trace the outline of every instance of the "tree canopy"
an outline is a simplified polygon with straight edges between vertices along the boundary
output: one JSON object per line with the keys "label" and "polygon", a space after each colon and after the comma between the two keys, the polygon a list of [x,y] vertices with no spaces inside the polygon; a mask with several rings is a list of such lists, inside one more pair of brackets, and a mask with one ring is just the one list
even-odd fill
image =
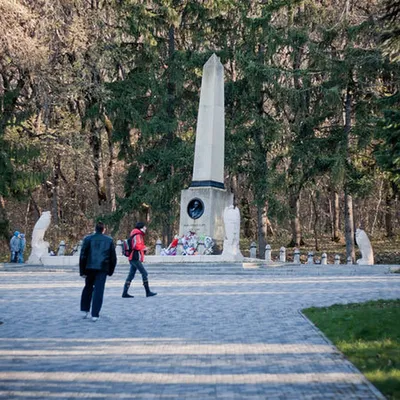
{"label": "tree canopy", "polygon": [[135,221],[145,219],[166,245],[178,230],[180,191],[190,185],[202,67],[213,53],[218,54],[225,69],[226,129],[225,186],[234,193],[242,215],[243,238],[258,241],[261,256],[269,235],[290,232],[290,246],[301,246],[307,236],[336,235],[334,227],[349,221],[344,209],[354,214],[353,228],[361,225],[372,231],[377,228],[393,236],[400,183],[400,141],[398,27],[399,3],[394,0],[329,0],[234,1],[230,0],[196,1],[177,0],[129,1],[75,0],[44,2],[2,0],[0,4],[0,204],[0,231],[6,239],[15,225],[28,232],[42,210],[51,209],[55,237],[75,241],[90,230],[93,219],[103,218],[112,226],[114,235],[124,236]]}

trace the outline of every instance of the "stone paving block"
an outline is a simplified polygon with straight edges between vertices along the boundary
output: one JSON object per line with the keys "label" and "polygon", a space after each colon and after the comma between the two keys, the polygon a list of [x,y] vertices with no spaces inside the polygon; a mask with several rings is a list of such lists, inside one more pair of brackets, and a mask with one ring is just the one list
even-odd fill
{"label": "stone paving block", "polygon": [[121,299],[121,292],[126,273],[121,271],[107,281],[103,308],[99,319],[96,323],[80,318],[79,303],[83,282],[76,271],[47,270],[43,268],[17,271],[0,270],[0,365],[0,398],[28,399],[37,398],[75,399],[80,396],[92,399],[280,399],[381,399],[381,395],[298,311],[306,307],[365,301],[375,299],[400,297],[400,276],[370,269],[353,268],[350,272],[344,268],[334,270],[332,266],[323,271],[313,268],[282,272],[258,272],[250,274],[199,274],[151,275],[152,288],[160,295],[147,299],[139,278],[132,286],[133,299]]}

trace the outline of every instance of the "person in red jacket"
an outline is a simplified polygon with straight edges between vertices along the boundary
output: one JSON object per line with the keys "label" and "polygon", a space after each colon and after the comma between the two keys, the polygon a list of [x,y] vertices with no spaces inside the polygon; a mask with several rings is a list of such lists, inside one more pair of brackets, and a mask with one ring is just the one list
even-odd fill
{"label": "person in red jacket", "polygon": [[148,281],[148,274],[146,270],[143,265],[145,253],[147,249],[144,242],[144,238],[147,228],[143,222],[139,222],[132,231],[130,236],[132,241],[131,245],[132,251],[129,257],[130,266],[130,270],[125,282],[122,297],[125,298],[132,298],[135,296],[127,294],[132,281],[134,279],[137,269],[141,274],[143,283],[146,293],[146,297],[154,296],[158,293],[151,292]]}

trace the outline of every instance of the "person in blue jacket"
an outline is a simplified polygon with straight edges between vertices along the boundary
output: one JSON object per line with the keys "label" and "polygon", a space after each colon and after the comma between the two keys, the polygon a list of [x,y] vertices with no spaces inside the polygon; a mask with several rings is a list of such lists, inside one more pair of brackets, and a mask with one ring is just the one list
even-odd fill
{"label": "person in blue jacket", "polygon": [[10,241],[10,248],[11,258],[10,262],[13,263],[17,263],[18,261],[19,254],[20,248],[20,236],[19,238],[20,233],[19,231],[15,231],[13,236]]}
{"label": "person in blue jacket", "polygon": [[20,236],[20,244],[19,249],[18,262],[20,263],[24,263],[24,252],[26,247],[26,243],[25,234],[21,233]]}

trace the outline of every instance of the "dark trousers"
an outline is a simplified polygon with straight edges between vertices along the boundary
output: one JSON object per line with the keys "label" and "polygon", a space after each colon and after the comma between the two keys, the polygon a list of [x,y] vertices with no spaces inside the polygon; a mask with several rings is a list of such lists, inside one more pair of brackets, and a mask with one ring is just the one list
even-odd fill
{"label": "dark trousers", "polygon": [[10,262],[13,263],[18,263],[19,256],[19,252],[11,252],[11,257]]}
{"label": "dark trousers", "polygon": [[102,305],[106,279],[107,277],[107,273],[103,271],[91,270],[86,270],[85,286],[82,292],[81,301],[81,311],[89,312],[91,306],[91,313],[92,317],[99,317],[99,313],[101,309]]}
{"label": "dark trousers", "polygon": [[139,270],[140,274],[141,274],[143,283],[148,281],[148,274],[141,261],[137,260],[131,260],[130,263],[130,269],[127,279],[126,277],[126,281],[131,282],[134,278],[137,270]]}

